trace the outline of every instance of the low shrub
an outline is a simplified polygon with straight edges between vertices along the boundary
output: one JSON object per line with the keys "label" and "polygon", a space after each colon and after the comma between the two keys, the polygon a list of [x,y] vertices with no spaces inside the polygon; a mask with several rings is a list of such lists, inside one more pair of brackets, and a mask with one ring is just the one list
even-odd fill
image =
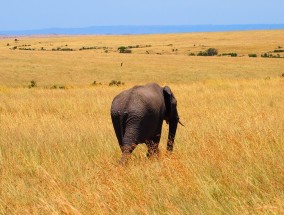
{"label": "low shrub", "polygon": [[119,53],[124,53],[124,51],[128,48],[124,46],[121,46],[119,47],[118,48]]}
{"label": "low shrub", "polygon": [[272,54],[266,53],[262,54],[261,53],[261,57],[265,58],[269,58],[272,57]]}
{"label": "low shrub", "polygon": [[284,52],[284,50],[278,49],[273,51],[273,52],[277,53]]}
{"label": "low shrub", "polygon": [[96,46],[92,46],[94,47],[82,47],[79,49],[80,51],[85,50],[98,49],[98,47]]}
{"label": "low shrub", "polygon": [[213,56],[218,55],[218,50],[214,48],[210,48],[205,51],[201,51],[196,55],[199,56]]}
{"label": "low shrub", "polygon": [[128,49],[127,49],[122,53],[132,53],[132,50]]}
{"label": "low shrub", "polygon": [[131,46],[131,45],[126,48],[131,48],[129,49],[134,48],[139,48],[140,46],[139,45]]}
{"label": "low shrub", "polygon": [[58,48],[53,48],[52,51],[74,51],[74,49],[70,48],[66,48],[56,47]]}
{"label": "low shrub", "polygon": [[25,50],[32,51],[36,49],[32,48],[19,48],[19,50]]}
{"label": "low shrub", "polygon": [[198,56],[208,56],[206,52],[204,52],[200,51],[197,55]]}
{"label": "low shrub", "polygon": [[132,53],[132,52],[129,48],[124,46],[120,46],[119,48],[118,46],[119,53]]}
{"label": "low shrub", "polygon": [[236,53],[223,53],[222,56],[226,56],[237,57],[239,55]]}
{"label": "low shrub", "polygon": [[31,84],[27,87],[32,88],[37,87],[36,81],[34,80],[33,80],[29,83]]}
{"label": "low shrub", "polygon": [[102,85],[102,83],[100,81],[99,83],[96,81],[95,80],[92,84],[93,86]]}
{"label": "low shrub", "polygon": [[257,54],[248,54],[249,57],[257,57]]}
{"label": "low shrub", "polygon": [[58,86],[59,85],[54,85],[49,89],[67,89],[66,86],[62,85]]}
{"label": "low shrub", "polygon": [[127,46],[122,46],[118,47],[119,53],[132,53],[132,50],[130,49],[139,48],[152,47],[152,45],[131,45]]}
{"label": "low shrub", "polygon": [[206,51],[209,57],[210,56],[218,55],[218,50],[214,48],[210,48]]}
{"label": "low shrub", "polygon": [[124,85],[124,82],[113,80],[109,83],[109,86],[119,86]]}
{"label": "low shrub", "polygon": [[274,55],[270,53],[265,53],[260,55],[262,56],[260,57],[267,58],[284,58],[284,57],[281,57],[280,54]]}
{"label": "low shrub", "polygon": [[61,51],[75,51],[71,48],[61,48]]}

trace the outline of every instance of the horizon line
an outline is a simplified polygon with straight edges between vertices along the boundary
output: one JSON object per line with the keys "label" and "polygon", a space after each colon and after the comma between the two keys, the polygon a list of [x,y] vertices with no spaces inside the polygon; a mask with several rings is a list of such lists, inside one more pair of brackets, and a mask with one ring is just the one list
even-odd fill
{"label": "horizon line", "polygon": [[27,35],[50,34],[67,34],[75,35],[86,34],[113,35],[117,34],[121,35],[130,34],[148,34],[181,33],[204,32],[213,32],[236,31],[259,30],[279,30],[284,29],[284,24],[211,24],[191,25],[180,24],[176,25],[96,25],[85,27],[59,27],[39,28],[35,29],[15,30],[4,30],[0,31],[0,35],[4,36],[21,35]]}

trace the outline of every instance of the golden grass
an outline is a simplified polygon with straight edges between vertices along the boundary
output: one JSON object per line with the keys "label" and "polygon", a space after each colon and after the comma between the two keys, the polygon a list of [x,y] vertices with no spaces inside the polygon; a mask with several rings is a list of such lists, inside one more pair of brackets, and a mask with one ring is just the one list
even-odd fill
{"label": "golden grass", "polygon": [[[253,78],[278,77],[283,73],[284,61],[280,59],[248,58],[247,54],[252,53],[260,54],[265,52],[272,51],[279,47],[284,47],[283,30],[277,31],[260,31],[216,33],[202,33],[166,35],[120,36],[93,36],[71,37],[20,38],[15,43],[14,38],[0,39],[0,64],[1,72],[0,85],[11,86],[27,86],[31,80],[35,80],[41,87],[57,85],[74,86],[84,86],[89,85],[94,81],[101,82],[107,84],[112,80],[119,80],[129,83],[145,83],[145,81],[155,81],[165,83],[190,83],[204,80],[220,78],[226,79],[245,78]],[[203,51],[211,47],[217,48],[220,53],[237,52],[240,57],[235,58],[227,57],[207,57],[187,56],[192,52]],[[117,47],[121,46],[138,45],[143,48],[134,48],[132,54],[118,54]],[[82,46],[87,47],[108,47],[108,54],[103,48],[91,50],[78,51]],[[49,51],[53,48],[59,47],[63,48],[67,46],[76,50],[76,51]],[[35,48],[35,51],[9,50],[15,46],[25,48]],[[39,51],[43,47],[48,51]],[[152,47],[144,47],[149,44]],[[27,47],[22,45],[32,45]]]}
{"label": "golden grass", "polygon": [[[284,111],[284,98],[283,93],[284,79],[280,77],[284,64],[282,59],[210,57],[188,57],[185,53],[160,55],[136,53],[128,55],[123,55],[116,53],[99,53],[99,50],[70,52],[12,51],[4,45],[0,50],[0,214],[164,214],[255,214],[279,214],[284,212]],[[120,150],[112,127],[109,110],[112,99],[117,93],[137,83],[144,83],[157,80],[160,84],[168,84],[176,95],[181,120],[187,126],[178,128],[174,153],[169,156],[166,152],[166,140],[167,128],[165,124],[161,140],[161,157],[157,159],[146,159],[146,146],[140,144],[135,150],[128,166],[122,167],[117,165],[120,155]],[[19,38],[19,42],[23,41],[36,42],[40,40],[56,44],[67,43],[79,46],[97,41],[113,47],[123,44],[152,44],[152,49],[157,51],[158,44],[180,44],[186,47],[188,37],[202,38],[203,43],[214,46],[235,47],[247,54],[251,49],[243,46],[241,37],[249,37],[257,32],[235,32],[235,33],[159,35],[109,37]],[[260,34],[259,40],[246,42],[256,51],[261,49],[263,40],[263,49],[273,49],[276,44],[283,47],[283,39],[276,36],[280,31],[267,31]],[[125,81],[125,86],[115,87],[107,86],[112,79]],[[30,89],[26,87],[31,79],[37,80],[38,87]],[[63,84],[71,89],[48,89],[54,84]],[[95,80],[104,84],[97,86],[89,86]],[[1,40],[1,44],[7,44],[5,40]],[[121,60],[125,64],[120,67]]]}

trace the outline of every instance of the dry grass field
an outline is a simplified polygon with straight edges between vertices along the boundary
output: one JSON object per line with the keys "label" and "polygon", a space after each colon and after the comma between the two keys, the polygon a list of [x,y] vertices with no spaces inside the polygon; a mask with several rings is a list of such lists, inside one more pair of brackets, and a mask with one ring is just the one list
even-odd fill
{"label": "dry grass field", "polygon": [[[260,54],[284,47],[284,30],[281,31],[258,31],[215,33],[200,33],[169,35],[105,36],[82,36],[72,37],[66,36],[34,37],[5,38],[0,38],[0,214],[284,214],[284,95],[284,58],[261,58]],[[168,127],[164,125],[160,146],[161,154],[160,158],[147,159],[146,154],[146,145],[140,145],[136,148],[128,165],[122,167],[117,164],[120,157],[120,150],[112,126],[110,116],[110,107],[113,97],[121,91],[134,85],[157,81],[160,85],[169,85],[177,97],[179,114],[186,127],[178,127],[175,146],[173,154],[166,154],[166,135]],[[189,56],[189,53],[203,51],[211,47],[218,48],[219,54],[237,52],[239,57],[217,56],[211,57]],[[117,48],[121,46],[136,46],[129,55],[118,53]],[[109,86],[110,80],[119,80],[126,84],[119,86]],[[68,47],[74,51],[51,51],[58,48],[62,49]],[[247,56],[253,52],[259,56],[253,59]],[[33,79],[36,83],[36,87],[28,87]],[[83,47],[97,47],[89,50],[78,50]],[[20,47],[35,50],[19,50]],[[95,81],[102,84],[91,84]]]}

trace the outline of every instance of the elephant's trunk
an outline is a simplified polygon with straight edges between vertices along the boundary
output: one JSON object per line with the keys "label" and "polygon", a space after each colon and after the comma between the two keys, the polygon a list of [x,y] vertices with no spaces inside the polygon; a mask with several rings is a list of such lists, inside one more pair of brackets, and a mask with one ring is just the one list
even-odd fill
{"label": "elephant's trunk", "polygon": [[169,124],[169,130],[167,144],[167,150],[169,151],[173,151],[174,141],[176,133],[178,122],[178,120],[173,120],[175,121],[170,121]]}

